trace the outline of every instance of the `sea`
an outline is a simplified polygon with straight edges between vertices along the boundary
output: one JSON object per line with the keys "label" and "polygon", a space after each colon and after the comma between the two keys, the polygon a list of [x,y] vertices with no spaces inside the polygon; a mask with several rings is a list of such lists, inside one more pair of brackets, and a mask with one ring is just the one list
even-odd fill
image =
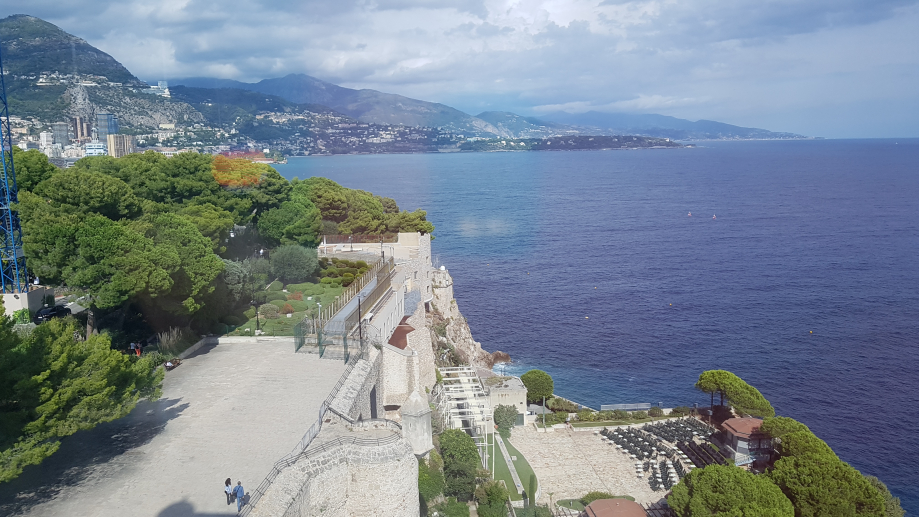
{"label": "sea", "polygon": [[622,403],[660,403],[667,407],[709,403],[709,396],[692,388],[701,371],[727,369],[759,389],[780,414],[804,422],[851,465],[884,481],[910,515],[919,515],[919,346],[919,139],[891,140],[715,141],[681,149],[330,156],[294,158],[276,167],[286,178],[324,176],[346,186],[394,198],[402,209],[423,208],[434,225],[433,261],[451,272],[457,304],[485,350],[508,352],[514,361],[495,370],[518,376],[533,367],[547,371],[554,379],[556,393],[590,407]]}

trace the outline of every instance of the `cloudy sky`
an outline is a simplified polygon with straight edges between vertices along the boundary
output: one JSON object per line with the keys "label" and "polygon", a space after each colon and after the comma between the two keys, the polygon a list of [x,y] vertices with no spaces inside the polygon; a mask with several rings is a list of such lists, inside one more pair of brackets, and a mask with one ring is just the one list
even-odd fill
{"label": "cloudy sky", "polygon": [[282,2],[266,0],[4,0],[4,12],[37,15],[107,51],[144,80],[210,76],[250,81],[301,72],[348,87],[369,88],[447,104],[472,114],[487,110],[505,110],[533,116],[556,110],[660,113],[694,120],[702,118],[767,129],[831,137],[919,137],[919,0],[478,0],[355,0]]}

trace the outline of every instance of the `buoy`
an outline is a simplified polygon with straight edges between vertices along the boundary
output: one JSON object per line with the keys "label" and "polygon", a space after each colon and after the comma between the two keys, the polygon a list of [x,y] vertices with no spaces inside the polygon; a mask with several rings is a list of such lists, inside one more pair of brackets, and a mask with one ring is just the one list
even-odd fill
{"label": "buoy", "polygon": [[594,288],[597,289],[597,287]]}
{"label": "buoy", "polygon": [[590,318],[585,316],[585,319],[589,319]]}
{"label": "buoy", "polygon": [[813,332],[814,331],[810,331],[811,335]]}
{"label": "buoy", "polygon": [[672,303],[668,304],[671,306],[672,306]]}

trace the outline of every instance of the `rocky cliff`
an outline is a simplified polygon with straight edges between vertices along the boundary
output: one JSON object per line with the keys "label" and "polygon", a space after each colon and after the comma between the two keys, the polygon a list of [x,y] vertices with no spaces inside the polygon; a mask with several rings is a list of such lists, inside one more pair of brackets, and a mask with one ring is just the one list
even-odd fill
{"label": "rocky cliff", "polygon": [[511,361],[509,355],[500,351],[489,353],[483,349],[481,343],[474,340],[465,318],[460,312],[458,305],[453,295],[453,280],[447,270],[435,270],[432,275],[433,300],[431,301],[432,311],[428,316],[428,325],[432,330],[432,338],[435,348],[438,348],[438,359],[442,363],[449,362],[449,354],[455,354],[455,360],[460,363],[465,363],[478,367],[490,369],[497,362],[506,362]]}

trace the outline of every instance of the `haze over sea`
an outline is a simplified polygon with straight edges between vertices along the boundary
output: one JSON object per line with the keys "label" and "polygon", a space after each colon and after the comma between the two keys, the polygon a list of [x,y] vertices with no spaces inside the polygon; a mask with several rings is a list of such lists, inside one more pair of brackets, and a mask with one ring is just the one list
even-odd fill
{"label": "haze over sea", "polygon": [[728,369],[758,388],[781,415],[801,420],[855,468],[884,480],[909,514],[919,513],[919,470],[916,465],[919,419],[917,342],[919,338],[919,140],[893,140],[709,142],[694,149],[671,150],[384,155],[295,158],[277,168],[286,178],[324,176],[348,186],[395,198],[402,209],[425,208],[436,227],[433,253],[453,275],[455,295],[474,335],[487,351],[506,350],[515,361],[505,371],[518,375],[533,367],[552,374],[559,394],[593,407],[614,403],[661,402],[667,407],[708,403],[708,397],[692,389],[701,370]]}

